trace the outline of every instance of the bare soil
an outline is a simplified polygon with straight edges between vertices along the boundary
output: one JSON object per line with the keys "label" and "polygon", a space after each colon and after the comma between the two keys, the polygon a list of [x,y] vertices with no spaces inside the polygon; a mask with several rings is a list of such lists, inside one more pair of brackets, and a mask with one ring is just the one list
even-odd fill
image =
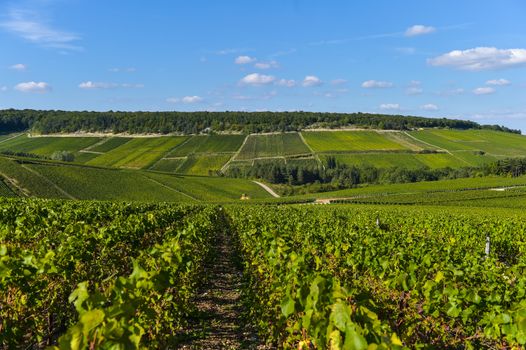
{"label": "bare soil", "polygon": [[214,256],[204,268],[208,278],[194,301],[198,311],[191,323],[186,335],[187,339],[180,345],[179,349],[270,349],[258,337],[256,332],[244,317],[243,306],[241,301],[242,274],[240,265],[236,262],[238,258],[228,233],[225,232],[219,235]]}

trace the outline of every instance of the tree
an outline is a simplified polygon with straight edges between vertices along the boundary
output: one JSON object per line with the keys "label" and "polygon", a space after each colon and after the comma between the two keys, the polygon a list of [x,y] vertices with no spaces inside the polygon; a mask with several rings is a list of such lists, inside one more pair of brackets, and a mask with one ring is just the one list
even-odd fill
{"label": "tree", "polygon": [[56,151],[51,155],[51,159],[54,160],[60,161],[73,162],[75,157],[73,153],[66,151]]}

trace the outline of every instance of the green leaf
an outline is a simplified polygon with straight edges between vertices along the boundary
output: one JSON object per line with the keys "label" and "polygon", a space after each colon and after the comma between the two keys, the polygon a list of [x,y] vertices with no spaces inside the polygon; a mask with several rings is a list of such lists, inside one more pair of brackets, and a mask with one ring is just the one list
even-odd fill
{"label": "green leaf", "polygon": [[137,325],[133,325],[130,330],[132,334],[129,337],[130,340],[133,345],[137,348],[139,347],[140,341],[144,332],[144,330],[140,325],[136,324]]}
{"label": "green leaf", "polygon": [[293,299],[289,296],[287,296],[283,301],[281,304],[281,308],[282,314],[286,317],[294,313],[295,307],[295,303]]}
{"label": "green leaf", "polygon": [[346,350],[366,350],[368,345],[366,339],[360,334],[351,326],[346,329],[345,336],[344,347],[342,347]]}
{"label": "green leaf", "polygon": [[332,310],[331,317],[333,321],[335,326],[342,332],[346,330],[347,326],[351,321],[350,314],[351,316],[351,309],[340,301],[333,305]]}
{"label": "green leaf", "polygon": [[80,316],[80,320],[79,320],[82,325],[84,334],[87,335],[91,330],[95,328],[103,322],[104,318],[105,315],[103,311],[99,309],[96,309],[88,311]]}
{"label": "green leaf", "polygon": [[330,333],[330,349],[333,350],[338,350],[342,349],[341,339],[340,332],[337,330],[335,330]]}
{"label": "green leaf", "polygon": [[82,282],[78,284],[76,289],[72,292],[68,299],[69,302],[74,304],[77,311],[77,312],[81,313],[85,311],[84,307],[82,306],[83,302],[89,298],[89,295],[87,287],[87,282]]}

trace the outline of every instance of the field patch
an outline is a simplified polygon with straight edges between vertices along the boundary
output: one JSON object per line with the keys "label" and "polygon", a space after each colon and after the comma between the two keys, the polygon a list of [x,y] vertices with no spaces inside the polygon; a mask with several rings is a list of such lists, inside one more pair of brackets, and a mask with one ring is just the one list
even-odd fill
{"label": "field patch", "polygon": [[409,147],[409,140],[399,141],[392,137],[385,136],[388,133],[382,133],[374,131],[342,131],[320,132],[309,132],[301,133],[309,146],[316,152],[328,153],[335,152],[353,152],[376,151],[397,151],[410,150],[416,146]]}
{"label": "field patch", "polygon": [[89,148],[90,151],[106,153],[126,143],[132,139],[133,138],[121,137],[112,137],[104,140],[104,142],[103,142],[98,145]]}
{"label": "field patch", "polygon": [[458,168],[463,167],[470,166],[470,164],[458,158],[453,155],[446,153],[431,153],[429,154],[418,154],[414,155],[417,160],[421,162],[421,164],[428,167],[432,169],[447,168],[445,167]]}
{"label": "field patch", "polygon": [[189,193],[200,200],[207,201],[237,201],[241,199],[242,194],[246,194],[252,199],[258,199],[273,198],[263,188],[251,181],[246,179],[235,179],[220,177],[180,176],[154,173],[148,173],[147,176],[167,186]]}
{"label": "field patch", "polygon": [[[373,166],[379,168],[404,167],[413,169],[418,168],[424,165],[416,159],[414,154],[408,153],[355,153],[353,154],[335,154],[333,155],[338,163],[350,166],[357,166],[357,167],[365,165]],[[328,155],[322,155],[322,159],[326,162]]]}
{"label": "field patch", "polygon": [[449,151],[464,151],[469,150],[474,151],[479,150],[493,156],[501,157],[526,156],[526,137],[521,135],[490,130],[452,130],[434,129],[432,130],[414,131],[409,133],[414,137],[425,142],[432,144]]}
{"label": "field patch", "polygon": [[38,164],[32,164],[28,166],[47,178],[69,194],[79,199],[126,200],[155,201],[189,201],[188,197],[177,192],[168,189],[157,184],[134,172],[117,169],[103,169],[75,166],[58,166]]}
{"label": "field patch", "polygon": [[[55,187],[50,185],[46,178],[28,170],[27,165],[20,164],[18,161],[6,158],[0,157],[0,172],[5,179],[9,181],[11,185],[17,189],[17,191],[27,195],[46,198],[68,198]],[[61,168],[60,166],[56,166],[57,168]]]}
{"label": "field patch", "polygon": [[270,157],[283,157],[303,154],[307,155],[311,153],[307,146],[304,143],[298,133],[282,133],[278,134],[249,135],[243,147],[240,151],[236,159],[243,160]]}
{"label": "field patch", "polygon": [[86,164],[93,165],[132,168],[137,169],[146,168],[152,165],[175,147],[185,141],[187,137],[160,137],[156,138],[135,138],[90,161]]}
{"label": "field patch", "polygon": [[32,153],[44,156],[51,156],[56,151],[67,151],[73,153],[75,153],[96,143],[102,140],[102,138],[94,137],[27,137],[25,134],[0,143],[0,151],[12,151],[17,152]]}
{"label": "field patch", "polygon": [[192,155],[188,156],[186,160],[177,170],[178,173],[193,175],[215,175],[229,159],[230,159],[231,155],[220,154],[218,155]]}
{"label": "field patch", "polygon": [[150,169],[151,170],[175,173],[180,166],[186,161],[186,157],[182,157],[180,158],[164,158],[155,163]]}
{"label": "field patch", "polygon": [[235,153],[241,146],[245,137],[244,135],[197,135],[191,137],[188,141],[176,148],[166,156],[167,158],[174,157],[183,157],[197,153]]}

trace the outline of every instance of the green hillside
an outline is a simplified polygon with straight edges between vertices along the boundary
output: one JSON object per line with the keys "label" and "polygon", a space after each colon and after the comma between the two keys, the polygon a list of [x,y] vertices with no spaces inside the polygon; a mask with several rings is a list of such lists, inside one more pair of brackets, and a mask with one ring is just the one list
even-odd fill
{"label": "green hillside", "polygon": [[309,162],[316,161],[318,166],[325,165],[328,157],[334,157],[338,163],[353,166],[368,165],[379,168],[402,167],[412,169],[427,167],[432,169],[474,167],[508,157],[526,157],[526,136],[491,130],[466,130],[426,129],[415,131],[384,131],[364,130],[312,131],[266,134],[236,135],[208,135],[140,137],[28,137],[24,134],[2,135],[0,142],[0,152],[21,152],[50,157],[55,151],[69,151],[75,155],[75,163],[120,168],[146,169],[192,175],[208,175],[227,170],[230,166],[243,167],[252,166],[265,159],[293,164],[299,157]]}
{"label": "green hillside", "polygon": [[211,177],[179,176],[153,172],[83,166],[79,165],[61,164],[46,162],[21,162],[6,158],[0,157],[0,173],[2,180],[8,182],[22,195],[49,198],[116,200],[158,201],[181,201],[185,202],[210,201],[237,201],[243,193],[254,199],[270,198],[269,194],[258,185],[248,180]]}
{"label": "green hillside", "polygon": [[0,152],[5,150],[20,152],[31,153],[49,157],[54,151],[66,151],[76,153],[81,150],[89,147],[101,141],[103,138],[93,137],[29,137],[23,133],[17,136],[0,143]]}
{"label": "green hillside", "polygon": [[404,150],[408,149],[406,146],[388,137],[386,133],[382,133],[374,131],[335,131],[331,132],[304,132],[302,133],[308,145],[312,148],[314,152],[321,153],[328,153],[343,152],[383,150],[383,151]]}
{"label": "green hillside", "polygon": [[158,137],[156,138],[135,138],[87,162],[90,165],[107,166],[129,168],[139,169],[146,168],[150,166],[160,159],[167,153],[186,140],[186,137]]}
{"label": "green hillside", "polygon": [[310,150],[303,142],[298,133],[282,133],[280,134],[276,134],[250,135],[236,157],[237,160],[243,160],[260,158],[281,157],[296,155],[310,155]]}

